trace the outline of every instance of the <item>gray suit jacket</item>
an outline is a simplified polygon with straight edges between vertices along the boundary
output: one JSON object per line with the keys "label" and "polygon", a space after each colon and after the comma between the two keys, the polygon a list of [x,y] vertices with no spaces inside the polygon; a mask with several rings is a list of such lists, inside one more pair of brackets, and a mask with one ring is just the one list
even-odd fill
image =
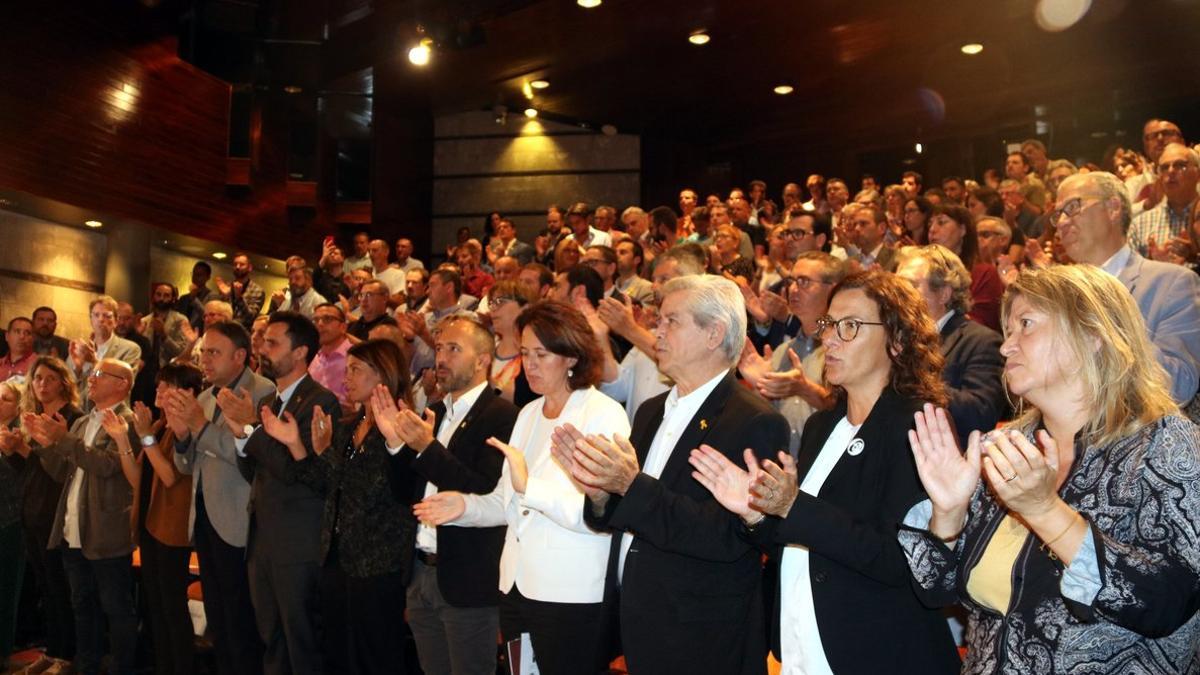
{"label": "gray suit jacket", "polygon": [[[90,447],[83,440],[90,415],[83,415],[76,419],[66,436],[56,444],[35,450],[48,473],[63,484],[48,545],[52,549],[64,544],[64,523],[72,476],[77,468],[83,471],[79,493],[78,514],[82,554],[89,560],[112,558],[132,553],[134,547],[131,516],[133,491],[122,470],[115,441],[100,427]],[[139,447],[130,409],[124,402],[113,409],[128,422],[131,447]]]}
{"label": "gray suit jacket", "polygon": [[[127,363],[134,371],[135,377],[141,365],[143,356],[141,348],[135,343],[131,341],[114,334],[103,358],[113,358]],[[93,361],[85,364],[75,371],[80,397],[85,410],[90,410],[91,406],[90,400],[87,395],[88,391],[88,374],[97,366]]]}
{"label": "gray suit jacket", "polygon": [[[196,397],[210,422],[200,432],[177,444],[174,462],[179,471],[193,476],[188,529],[189,539],[193,534],[196,514],[195,503],[196,484],[201,484],[208,518],[218,535],[230,546],[245,547],[249,528],[248,507],[251,487],[238,468],[234,436],[222,417],[212,422],[217,409],[215,396],[211,386]],[[264,399],[274,393],[274,386],[270,381],[246,368],[232,386],[232,390],[249,389],[257,409]]]}
{"label": "gray suit jacket", "polygon": [[1138,305],[1146,324],[1149,338],[1157,349],[1159,361],[1169,376],[1172,396],[1180,406],[1185,406],[1195,395],[1200,384],[1200,276],[1185,267],[1147,259],[1132,250],[1127,265],[1117,274],[1118,278],[1129,290]]}

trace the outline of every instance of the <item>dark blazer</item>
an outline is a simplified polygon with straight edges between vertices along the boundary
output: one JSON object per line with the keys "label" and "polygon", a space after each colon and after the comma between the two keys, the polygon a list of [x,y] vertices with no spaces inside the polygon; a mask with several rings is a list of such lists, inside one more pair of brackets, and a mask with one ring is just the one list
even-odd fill
{"label": "dark blazer", "polygon": [[[493,436],[508,442],[519,410],[486,386],[452,436],[447,447],[436,440],[418,455],[407,446],[394,460],[396,464],[408,463],[416,476],[414,502],[422,498],[428,482],[432,482],[438,490],[487,495],[493,491],[501,474],[504,458],[498,450],[486,444],[488,438]],[[504,542],[505,526],[482,528],[439,526],[437,530],[438,563],[436,569],[439,589],[449,605],[457,607],[495,606],[499,600],[498,581],[499,561]],[[432,408],[436,414],[435,433],[445,414],[445,406],[439,401]],[[410,557],[415,553],[415,547],[409,546]]]}
{"label": "dark blazer", "polygon": [[[321,529],[325,505],[324,496],[297,479],[297,465],[287,448],[267,434],[260,426],[249,439],[244,447],[245,457],[238,457],[238,468],[252,485],[249,506],[251,518],[247,557],[253,547],[263,547],[262,553],[277,563],[319,562]],[[290,412],[297,422],[302,441],[307,448],[311,448],[311,418],[314,405],[318,405],[333,419],[335,436],[341,411],[337,397],[305,374],[282,412]],[[273,408],[278,396],[278,392],[265,397],[261,404]]]}
{"label": "dark blazer", "polygon": [[[886,388],[855,437],[863,442],[861,453],[843,455],[825,481],[816,497],[800,492],[786,519],[770,517],[751,536],[772,545],[772,557],[778,567],[785,544],[802,544],[809,549],[809,565],[813,599],[821,639],[829,665],[834,673],[909,673],[918,674],[957,673],[961,664],[944,616],[921,605],[913,589],[909,567],[897,539],[898,527],[910,507],[926,498],[914,464],[906,433],[914,424],[913,415],[923,404]],[[797,468],[802,483],[831,433],[848,410],[844,399],[833,410],[814,413],[805,424]],[[780,657],[780,605],[788,600],[776,593],[771,648]]]}
{"label": "dark blazer", "polygon": [[[63,489],[63,481],[51,475],[44,466],[39,454],[40,448],[34,440],[28,439],[32,450],[30,457],[26,459],[15,453],[6,458],[17,470],[20,481],[22,523],[26,531],[31,533],[44,545],[48,542],[57,509],[57,505]],[[66,405],[59,410],[70,428],[83,413],[77,406]]]}
{"label": "dark blazer", "polygon": [[311,454],[297,465],[296,478],[326,497],[320,537],[320,561],[328,561],[335,533],[337,537],[337,563],[347,575],[360,578],[399,572],[405,581],[409,578],[417,525],[412,509],[413,483],[415,479],[411,471],[390,471],[391,458],[382,434],[373,426],[357,448],[353,443],[355,430],[366,413],[360,412],[351,422],[340,426],[329,447],[320,455]]}
{"label": "dark blazer", "polygon": [[958,433],[960,447],[965,448],[968,434],[973,430],[987,431],[993,429],[999,421],[1007,416],[1009,409],[1003,378],[1003,359],[1000,353],[1002,338],[998,333],[956,312],[941,330],[941,350],[945,360],[942,376],[949,398],[948,408]]}
{"label": "dark blazer", "polygon": [[[602,515],[585,506],[585,520],[597,530],[607,526],[614,530],[605,600],[616,601],[617,566],[623,531],[636,534],[626,557],[619,598],[622,644],[631,673],[766,673],[766,650],[761,589],[762,564],[758,551],[743,538],[740,518],[725,509],[692,476],[688,455],[702,443],[711,445],[740,466],[747,446],[761,457],[775,457],[779,450],[787,451],[789,430],[786,420],[758,395],[739,385],[730,371],[704,401],[674,447],[659,479],[640,473],[623,497],[610,496]],[[648,400],[637,410],[630,437],[642,465],[663,418],[668,392]]]}
{"label": "dark blazer", "polygon": [[[53,445],[35,450],[52,479],[63,482],[48,544],[48,549],[66,545],[64,525],[71,479],[76,469],[82,470],[78,509],[79,529],[82,554],[91,561],[132,554],[134,543],[131,517],[133,490],[122,471],[116,443],[101,426],[89,446],[83,442],[90,415],[77,417],[66,436]],[[131,447],[138,447],[139,442],[133,429],[132,414],[125,402],[113,407],[113,411],[127,420]]]}

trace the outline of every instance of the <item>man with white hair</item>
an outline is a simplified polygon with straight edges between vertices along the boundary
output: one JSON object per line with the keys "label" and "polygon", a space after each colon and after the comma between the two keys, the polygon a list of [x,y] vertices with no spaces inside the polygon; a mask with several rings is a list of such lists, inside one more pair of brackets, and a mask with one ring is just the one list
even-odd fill
{"label": "man with white hair", "polygon": [[583,512],[591,528],[614,530],[605,600],[619,603],[622,644],[631,673],[765,673],[766,636],[761,588],[761,554],[744,539],[744,527],[732,513],[726,512],[692,475],[688,453],[704,444],[738,463],[772,457],[787,449],[788,423],[761,398],[738,384],[731,370],[739,358],[746,330],[746,312],[741,292],[732,281],[708,274],[676,278],[664,284],[655,348],[659,368],[676,383],[671,389],[643,404],[634,419],[630,438],[583,437],[569,426],[555,434],[555,455],[583,486],[589,500]]}
{"label": "man with white hair", "polygon": [[1133,219],[1129,232],[1129,243],[1141,255],[1161,259],[1156,253],[1165,248],[1170,240],[1186,232],[1193,219],[1197,202],[1197,185],[1200,180],[1200,153],[1180,143],[1169,143],[1163,150],[1156,165],[1158,190],[1164,196],[1158,205],[1145,211]]}
{"label": "man with white hair", "polygon": [[1096,265],[1118,278],[1130,290],[1144,318],[1149,338],[1157,348],[1159,361],[1168,374],[1173,398],[1183,407],[1192,399],[1200,382],[1200,277],[1184,267],[1147,259],[1131,248],[1127,240],[1131,219],[1131,207],[1127,191],[1118,177],[1106,172],[1090,172],[1069,177],[1060,186],[1057,200],[1058,208],[1049,215],[1065,252],[1075,262]]}

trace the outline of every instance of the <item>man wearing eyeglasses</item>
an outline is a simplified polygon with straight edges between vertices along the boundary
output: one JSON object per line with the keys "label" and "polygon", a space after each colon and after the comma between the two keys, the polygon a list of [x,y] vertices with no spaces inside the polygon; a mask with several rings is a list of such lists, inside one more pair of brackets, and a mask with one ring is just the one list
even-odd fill
{"label": "man wearing eyeglasses", "polygon": [[1129,234],[1129,244],[1142,255],[1162,261],[1168,242],[1183,234],[1192,221],[1197,201],[1197,184],[1200,179],[1200,156],[1195,151],[1180,143],[1168,143],[1162,151],[1156,166],[1158,190],[1165,198],[1156,206],[1143,212],[1133,220]]}
{"label": "man wearing eyeglasses", "polygon": [[1147,160],[1142,172],[1130,178],[1125,182],[1132,205],[1132,216],[1136,217],[1146,210],[1152,208],[1158,204],[1162,197],[1157,185],[1157,164],[1162,152],[1169,143],[1183,143],[1184,139],[1180,129],[1175,123],[1160,119],[1150,119],[1143,125],[1143,153]]}
{"label": "man wearing eyeglasses", "polygon": [[367,340],[371,329],[378,325],[386,323],[395,326],[395,320],[386,314],[389,297],[389,290],[386,283],[375,279],[362,283],[359,289],[359,318],[350,324],[347,330],[348,334],[360,340]]}
{"label": "man wearing eyeglasses", "polygon": [[91,401],[88,392],[90,381],[87,376],[99,361],[105,358],[114,358],[127,364],[135,371],[141,365],[142,351],[138,345],[115,334],[118,302],[109,295],[96,297],[89,305],[89,318],[93,332],[90,338],[72,340],[70,347],[70,357],[77,381],[81,386],[80,396],[86,401]]}
{"label": "man wearing eyeglasses", "polygon": [[323,303],[314,309],[312,319],[317,329],[320,347],[307,370],[312,378],[332,392],[345,407],[347,401],[347,394],[344,379],[346,370],[348,349],[352,346],[347,334],[347,325],[345,315],[340,307],[331,303]]}
{"label": "man wearing eyeglasses", "polygon": [[1057,235],[1067,255],[1073,262],[1096,265],[1115,276],[1129,289],[1143,316],[1150,341],[1157,347],[1158,359],[1169,375],[1173,399],[1183,407],[1192,399],[1200,382],[1200,277],[1190,270],[1181,266],[1146,259],[1129,245],[1126,233],[1130,226],[1130,202],[1120,178],[1105,172],[1092,172],[1068,177],[1060,186],[1058,196],[1059,208],[1050,214],[1050,221],[1057,229]]}
{"label": "man wearing eyeglasses", "polygon": [[[103,417],[114,414],[127,420],[132,447],[140,447],[127,401],[135,374],[128,364],[114,358],[100,358],[86,371],[91,412],[76,419],[70,430],[62,415],[26,414],[24,421],[31,437],[42,447],[36,453],[49,474],[63,484],[48,547],[63,550],[63,561],[71,591],[77,646],[72,672],[98,673],[104,650],[104,623],[107,623],[112,664],[109,673],[131,674],[135,666],[138,618],[134,607],[131,556],[134,547],[129,517],[133,496],[132,488],[122,471],[118,446],[103,428]],[[99,301],[93,308],[108,308]]]}

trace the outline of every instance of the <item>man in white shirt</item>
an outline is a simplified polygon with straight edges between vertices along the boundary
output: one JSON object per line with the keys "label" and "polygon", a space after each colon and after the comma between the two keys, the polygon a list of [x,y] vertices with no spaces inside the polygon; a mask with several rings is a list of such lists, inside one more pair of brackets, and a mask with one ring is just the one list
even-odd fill
{"label": "man in white shirt", "polygon": [[[327,303],[326,299],[312,288],[312,269],[305,267],[293,267],[288,272],[288,298],[280,300],[277,311],[293,311],[301,314],[307,318],[311,319],[316,306]],[[282,298],[282,290],[276,293]]]}
{"label": "man in white shirt", "polygon": [[612,242],[610,234],[600,230],[590,225],[591,209],[585,202],[578,202],[567,211],[567,222],[571,232],[566,238],[575,240],[582,251],[593,245],[611,246]]}
{"label": "man in white shirt", "polygon": [[425,268],[423,262],[412,257],[414,247],[411,239],[404,237],[397,239],[395,247],[396,261],[392,266],[406,273],[411,271]]}
{"label": "man in white shirt", "polygon": [[387,243],[383,240],[377,239],[370,242],[368,250],[372,266],[371,270],[374,278],[387,285],[391,297],[390,304],[395,305],[399,304],[403,296],[405,285],[405,272],[388,264],[389,252]]}
{"label": "man in white shirt", "polygon": [[[427,481],[422,491],[426,498],[440,491],[487,494],[494,490],[503,465],[503,455],[485,442],[490,437],[509,440],[518,410],[487,387],[494,341],[491,331],[476,320],[456,314],[439,323],[436,338],[436,368],[438,384],[448,394],[421,417],[408,409],[380,423],[389,451]],[[496,664],[496,635],[499,629],[498,596],[498,566],[504,539],[504,527],[430,527],[422,523],[417,531],[414,569],[407,591],[407,619],[415,640],[422,670],[427,673],[495,673]]]}
{"label": "man in white shirt", "polygon": [[365,231],[360,231],[354,234],[353,243],[354,256],[346,257],[344,261],[344,271],[348,273],[356,269],[372,270],[372,260],[369,251],[370,239],[369,234]]}
{"label": "man in white shirt", "polygon": [[114,358],[127,363],[135,372],[142,366],[142,356],[141,349],[138,345],[115,334],[118,303],[112,297],[106,295],[95,298],[89,305],[89,318],[93,332],[91,339],[73,340],[70,345],[71,364],[80,388],[80,397],[86,401],[91,401],[86,392],[90,382],[87,376],[93,369],[94,365],[104,358]]}

